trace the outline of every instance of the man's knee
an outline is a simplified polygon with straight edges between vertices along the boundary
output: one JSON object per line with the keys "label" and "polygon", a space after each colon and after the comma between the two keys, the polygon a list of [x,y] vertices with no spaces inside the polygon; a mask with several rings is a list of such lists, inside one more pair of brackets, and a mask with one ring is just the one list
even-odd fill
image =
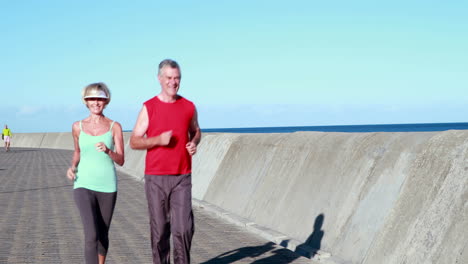
{"label": "man's knee", "polygon": [[171,232],[173,236],[180,237],[189,236],[193,235],[194,231],[194,227],[193,214],[188,220],[184,221],[173,221],[172,225],[172,229]]}

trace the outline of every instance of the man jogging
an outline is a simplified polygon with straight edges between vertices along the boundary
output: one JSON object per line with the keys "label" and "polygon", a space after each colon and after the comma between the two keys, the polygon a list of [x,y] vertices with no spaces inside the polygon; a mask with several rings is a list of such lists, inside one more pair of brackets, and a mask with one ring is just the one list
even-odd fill
{"label": "man jogging", "polygon": [[133,149],[147,150],[145,169],[145,188],[149,211],[150,221],[153,263],[163,264],[170,263],[170,237],[172,233],[174,250],[174,260],[175,264],[190,263],[190,253],[191,243],[194,231],[194,222],[191,201],[191,169],[192,161],[191,156],[195,154],[201,138],[201,132],[199,127],[195,105],[191,102],[178,94],[181,77],[180,68],[176,61],[166,59],[159,64],[158,79],[161,86],[161,93],[144,103],[131,136],[130,145]]}

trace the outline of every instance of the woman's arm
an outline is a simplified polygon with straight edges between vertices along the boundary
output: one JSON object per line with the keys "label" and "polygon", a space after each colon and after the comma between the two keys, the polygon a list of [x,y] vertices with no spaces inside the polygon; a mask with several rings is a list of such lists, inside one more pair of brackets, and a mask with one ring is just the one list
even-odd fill
{"label": "woman's arm", "polygon": [[111,150],[107,148],[105,153],[107,153],[114,162],[121,166],[123,166],[124,162],[124,151],[123,134],[121,124],[117,122],[115,122],[113,128],[114,150],[114,151]]}
{"label": "woman's arm", "polygon": [[79,123],[77,120],[72,126],[72,134],[74,142],[74,151],[72,160],[70,168],[68,168],[67,172],[67,176],[70,180],[74,180],[76,177],[76,169],[79,163],[80,159],[80,149],[78,141],[80,130]]}

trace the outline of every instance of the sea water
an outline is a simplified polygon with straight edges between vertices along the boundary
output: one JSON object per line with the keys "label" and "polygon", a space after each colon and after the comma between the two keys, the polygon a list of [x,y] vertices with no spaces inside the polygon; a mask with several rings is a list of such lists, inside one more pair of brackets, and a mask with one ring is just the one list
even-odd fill
{"label": "sea water", "polygon": [[426,132],[435,131],[458,130],[468,130],[468,123],[419,123],[415,124],[386,124],[364,125],[350,125],[328,126],[295,126],[273,127],[255,127],[233,128],[212,128],[202,129],[202,132],[209,133],[209,132],[230,133],[289,133],[301,131],[337,132],[392,132]]}

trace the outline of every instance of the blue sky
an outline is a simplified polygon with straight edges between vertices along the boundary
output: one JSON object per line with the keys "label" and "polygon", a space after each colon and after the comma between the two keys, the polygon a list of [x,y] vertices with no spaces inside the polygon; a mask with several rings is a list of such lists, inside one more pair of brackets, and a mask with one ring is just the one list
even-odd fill
{"label": "blue sky", "polygon": [[156,76],[158,62],[166,58],[176,59],[182,67],[181,94],[194,102],[198,107],[200,127],[205,128],[374,124],[452,122],[467,122],[468,104],[468,4],[463,1],[325,1],[304,0],[278,1],[215,0],[189,1],[2,1],[0,12],[0,85],[1,89],[0,124],[8,123],[13,132],[70,132],[72,122],[86,117],[88,113],[80,98],[81,89],[89,83],[103,81],[111,88],[112,101],[105,111],[107,116],[120,122],[125,130],[131,130],[143,102],[159,93],[160,89]]}

